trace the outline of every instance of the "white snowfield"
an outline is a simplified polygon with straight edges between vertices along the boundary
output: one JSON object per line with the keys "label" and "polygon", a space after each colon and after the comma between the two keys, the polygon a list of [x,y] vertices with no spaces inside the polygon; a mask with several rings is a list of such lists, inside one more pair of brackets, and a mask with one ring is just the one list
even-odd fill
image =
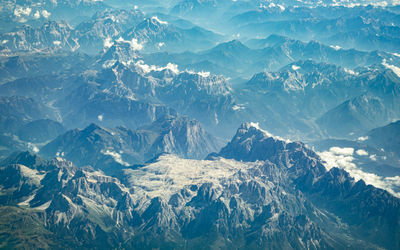
{"label": "white snowfield", "polygon": [[212,183],[214,187],[221,188],[226,184],[233,180],[239,172],[245,172],[254,167],[262,164],[262,162],[246,163],[220,158],[214,161],[204,160],[196,160],[182,159],[175,155],[161,155],[157,162],[148,165],[135,170],[130,169],[124,170],[125,174],[129,176],[128,180],[130,185],[134,190],[134,195],[145,196],[151,198],[158,197],[167,200],[182,189],[188,186],[206,183]]}

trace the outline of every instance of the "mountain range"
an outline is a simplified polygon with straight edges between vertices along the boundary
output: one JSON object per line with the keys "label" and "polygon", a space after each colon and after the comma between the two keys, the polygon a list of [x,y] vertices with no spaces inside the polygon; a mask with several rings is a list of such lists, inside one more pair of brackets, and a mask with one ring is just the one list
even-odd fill
{"label": "mountain range", "polygon": [[400,150],[400,6],[398,1],[344,0],[134,0],[5,0],[0,3],[0,248],[15,249],[400,249]]}
{"label": "mountain range", "polygon": [[17,235],[10,235],[4,240],[12,246],[26,246],[24,240],[35,226],[41,230],[37,240],[32,240],[32,246],[47,246],[54,247],[68,240],[71,248],[108,247],[196,247],[200,244],[223,247],[318,248],[338,248],[349,247],[375,249],[381,247],[395,249],[397,236],[399,200],[387,192],[353,179],[344,171],[337,168],[327,170],[317,155],[302,143],[288,142],[272,137],[252,124],[243,124],[229,143],[217,154],[210,155],[208,160],[199,161],[181,159],[174,155],[163,155],[143,166],[121,169],[120,180],[90,168],[79,168],[59,158],[48,162],[33,154],[23,153],[7,158],[1,165],[3,189],[1,200],[3,206],[2,221],[15,221],[24,218],[27,222],[26,227]]}

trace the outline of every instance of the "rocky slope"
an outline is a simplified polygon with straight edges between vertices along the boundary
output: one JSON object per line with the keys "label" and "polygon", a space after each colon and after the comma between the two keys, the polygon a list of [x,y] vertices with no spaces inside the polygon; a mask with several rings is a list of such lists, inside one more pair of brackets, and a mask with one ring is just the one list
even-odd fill
{"label": "rocky slope", "polygon": [[[334,248],[397,249],[398,245],[396,239],[399,233],[399,200],[387,192],[353,179],[345,171],[335,168],[327,170],[317,155],[302,143],[282,141],[251,124],[244,124],[238,130],[232,141],[217,154],[210,155],[208,160],[185,160],[173,155],[163,155],[147,165],[124,169],[119,179],[107,176],[100,171],[89,168],[77,168],[64,160],[43,161],[37,156],[25,153],[10,158],[2,162],[1,174],[3,180],[1,201],[2,205],[22,207],[24,213],[45,214],[43,225],[56,238],[65,235],[72,236],[69,247],[82,248],[119,245],[125,247],[197,248],[201,245],[211,247],[234,248],[309,249]],[[9,214],[12,208],[3,207]],[[20,181],[9,181],[11,176]]]}

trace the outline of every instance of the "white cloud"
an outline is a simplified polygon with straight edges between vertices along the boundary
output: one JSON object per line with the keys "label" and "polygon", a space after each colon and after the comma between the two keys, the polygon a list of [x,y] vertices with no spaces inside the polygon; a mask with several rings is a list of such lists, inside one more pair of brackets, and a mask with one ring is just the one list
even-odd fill
{"label": "white cloud", "polygon": [[134,37],[131,41],[125,40],[121,37],[119,37],[116,41],[116,42],[121,43],[125,43],[129,44],[132,49],[134,50],[138,50],[138,51],[143,49],[143,44],[139,43],[137,39],[135,38]]}
{"label": "white cloud", "polygon": [[50,17],[51,13],[46,10],[43,10],[41,13],[44,18],[48,19]]}
{"label": "white cloud", "polygon": [[36,19],[39,19],[40,17],[41,16],[39,11],[36,11],[33,16],[35,20]]}
{"label": "white cloud", "polygon": [[168,63],[165,67],[161,67],[154,65],[149,65],[145,64],[142,60],[140,60],[135,63],[135,66],[139,67],[145,74],[149,73],[152,71],[162,71],[166,69],[170,70],[171,71],[176,74],[179,74],[180,72],[177,65],[172,63]]}
{"label": "white cloud", "polygon": [[337,155],[347,155],[345,156],[353,155],[354,151],[354,148],[345,148],[335,147],[331,147],[330,149],[330,153],[331,152]]}
{"label": "white cloud", "polygon": [[125,166],[129,166],[129,163],[125,162],[122,160],[122,156],[118,153],[108,149],[104,151],[103,149],[101,152],[102,154],[111,156],[116,162],[120,164]]}
{"label": "white cloud", "polygon": [[356,151],[356,154],[360,156],[368,156],[368,152],[362,149],[360,149]]}
{"label": "white cloud", "polygon": [[368,140],[368,136],[364,136],[366,137],[360,137],[356,140],[360,141],[364,141]]}
{"label": "white cloud", "polygon": [[28,143],[28,147],[32,152],[37,153],[40,151],[38,147],[35,145],[31,143]]}
{"label": "white cloud", "polygon": [[21,17],[22,15],[27,16],[29,16],[32,10],[30,7],[23,8],[22,6],[17,6],[14,10],[14,16],[17,17]]}
{"label": "white cloud", "polygon": [[[346,171],[357,181],[361,179],[365,181],[365,183],[373,185],[376,187],[384,189],[396,196],[400,198],[400,194],[393,190],[400,187],[400,176],[390,177],[385,177],[379,176],[373,173],[365,172],[361,169],[353,162],[354,160],[353,153],[354,155],[354,148],[345,148],[333,147],[326,151],[322,152],[318,152],[318,154],[325,163],[324,165],[328,170],[334,167],[342,168]],[[356,153],[361,153],[361,155],[368,152],[361,150],[357,150]],[[370,156],[371,160],[375,155]]]}
{"label": "white cloud", "polygon": [[97,117],[99,121],[103,121],[103,117],[104,118],[103,114],[99,115],[97,116],[99,117]]}

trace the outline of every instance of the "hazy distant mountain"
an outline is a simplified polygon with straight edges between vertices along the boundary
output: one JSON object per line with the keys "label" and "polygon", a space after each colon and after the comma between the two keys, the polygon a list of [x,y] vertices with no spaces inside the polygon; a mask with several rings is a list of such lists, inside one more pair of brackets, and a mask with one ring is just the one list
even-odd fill
{"label": "hazy distant mountain", "polygon": [[[0,68],[2,72],[0,76],[1,86],[2,89],[1,94],[16,92],[26,88],[31,89],[33,84],[30,82],[36,80],[30,80],[26,83],[22,83],[24,78],[42,77],[52,75],[59,75],[65,73],[69,75],[73,75],[87,69],[92,63],[92,58],[84,54],[78,53],[23,53],[13,56],[4,56],[0,57]],[[19,86],[12,87],[10,86],[6,87],[7,84],[2,84],[19,79],[20,80],[8,85],[26,85],[31,85],[31,87],[24,86],[24,88],[20,88]]]}
{"label": "hazy distant mountain", "polygon": [[24,26],[15,32],[12,32],[0,35],[0,39],[4,42],[0,45],[0,52],[5,53],[20,51],[31,51],[40,50],[51,51],[60,50],[74,51],[79,48],[79,44],[75,38],[75,36],[73,28],[64,22],[49,21],[39,28],[34,28],[28,25]]}
{"label": "hazy distant mountain", "polygon": [[388,121],[390,116],[388,111],[385,106],[379,98],[368,96],[360,96],[347,101],[326,113],[316,121],[325,132],[326,130],[326,134],[332,137],[345,135],[356,138],[362,135],[373,128],[383,125]]}
{"label": "hazy distant mountain", "polygon": [[144,17],[143,13],[137,10],[112,10],[110,11],[98,12],[89,20],[82,22],[76,27],[76,31],[78,32],[80,48],[87,52],[91,52],[96,54],[100,52],[105,48],[107,48],[113,44],[114,40],[117,40],[127,29],[135,26],[143,21]]}
{"label": "hazy distant mountain", "polygon": [[47,119],[42,119],[40,120],[36,120],[29,123],[19,128],[17,134],[19,138],[24,141],[31,142],[46,142],[56,138],[56,137],[65,132],[64,126],[58,122]]}
{"label": "hazy distant mountain", "polygon": [[165,21],[161,20],[156,16],[146,19],[131,29],[127,30],[123,36],[127,40],[136,39],[143,47],[147,51],[170,51],[181,52],[187,50],[199,50],[211,47],[221,39],[221,36],[210,31],[197,26],[191,28],[185,29],[180,28]]}
{"label": "hazy distant mountain", "polygon": [[78,166],[82,166],[91,165],[104,171],[111,172],[116,171],[122,166],[141,164],[163,153],[172,153],[185,158],[192,158],[199,159],[203,158],[208,154],[218,150],[220,146],[220,142],[215,138],[206,132],[197,121],[186,119],[188,118],[162,118],[151,124],[137,130],[128,129],[124,127],[120,127],[113,129],[108,129],[92,124],[83,130],[77,129],[69,131],[46,145],[40,150],[40,154],[50,158],[58,156],[62,156],[71,161]]}
{"label": "hazy distant mountain", "polygon": [[[379,100],[368,106],[360,104],[358,110],[354,109],[352,105],[345,104],[332,114],[331,118],[325,117],[327,126],[332,126],[333,132],[336,136],[340,134],[342,138],[351,137],[350,133],[358,127],[361,134],[377,126],[382,125],[398,117],[400,108],[398,100],[399,86],[399,79],[396,73],[390,69],[377,65],[372,68],[363,68],[353,71],[330,64],[307,61],[300,61],[289,65],[276,72],[265,72],[254,75],[252,79],[245,84],[235,97],[238,103],[247,103],[242,107],[255,113],[256,120],[262,123],[276,133],[282,135],[297,134],[296,129],[303,135],[310,133],[313,138],[320,136],[313,120],[348,100],[358,97],[362,93],[366,95],[375,96]],[[340,116],[342,123],[335,127],[335,123]],[[360,122],[349,122],[354,119]],[[343,107],[348,107],[346,113]],[[375,117],[370,117],[373,113]],[[292,128],[291,124],[296,124]],[[362,116],[364,120],[360,121]]]}
{"label": "hazy distant mountain", "polygon": [[0,128],[2,132],[11,132],[15,131],[23,125],[34,120],[45,118],[51,118],[55,116],[51,113],[49,108],[41,104],[30,98],[19,96],[13,96],[9,97],[0,97]]}
{"label": "hazy distant mountain", "polygon": [[222,74],[228,77],[243,77],[248,78],[261,71],[273,71],[278,70],[288,64],[301,60],[312,60],[316,62],[323,62],[337,65],[349,69],[378,64],[385,60],[390,62],[395,65],[400,65],[399,57],[388,53],[375,51],[371,52],[365,52],[352,49],[348,50],[339,47],[325,45],[317,41],[303,42],[276,35],[272,35],[265,39],[254,39],[246,42],[245,45],[238,40],[234,40],[219,44],[212,49],[196,53],[185,52],[183,53],[169,53],[161,52],[143,56],[146,61],[153,64],[160,64],[175,63],[181,68],[185,68],[200,71],[209,71],[216,74]]}
{"label": "hazy distant mountain", "polygon": [[399,139],[400,122],[398,121],[379,128],[376,128],[368,132],[367,136],[368,136],[366,143],[372,145],[376,147],[383,148],[386,153],[393,154],[395,157],[400,158],[400,137]]}
{"label": "hazy distant mountain", "polygon": [[[251,37],[265,37],[269,35],[276,34],[290,37],[295,39],[307,41],[312,40],[317,40],[327,44],[338,45],[347,49],[354,48],[364,50],[381,50],[389,52],[399,52],[396,46],[399,39],[399,28],[390,24],[381,23],[379,19],[369,19],[362,16],[350,18],[342,17],[336,19],[328,18],[330,19],[309,18],[274,20],[257,20],[257,16],[244,18],[251,20],[250,22],[241,22],[239,28],[235,31],[244,36]],[[257,11],[254,15],[258,15]]]}

